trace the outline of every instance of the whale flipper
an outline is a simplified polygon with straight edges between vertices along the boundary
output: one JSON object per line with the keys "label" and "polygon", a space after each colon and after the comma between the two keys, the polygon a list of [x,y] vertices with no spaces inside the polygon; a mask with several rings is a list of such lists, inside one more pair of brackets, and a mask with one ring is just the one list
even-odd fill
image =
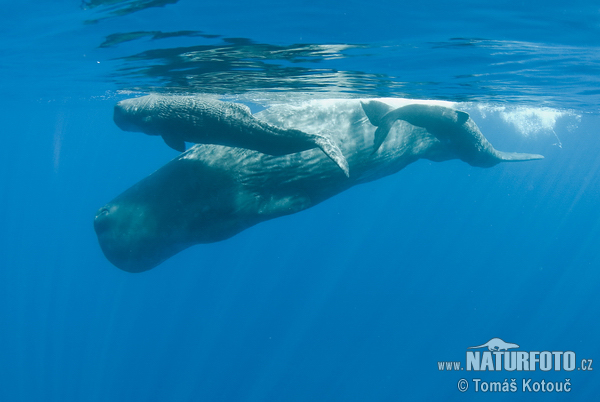
{"label": "whale flipper", "polygon": [[331,138],[325,136],[319,135],[315,135],[315,144],[332,160],[337,164],[347,177],[349,177],[349,165],[340,148],[335,144]]}
{"label": "whale flipper", "polygon": [[523,153],[511,152],[504,152],[496,150],[497,155],[500,160],[510,162],[526,161],[533,160],[544,159],[544,155],[534,154]]}
{"label": "whale flipper", "polygon": [[175,136],[163,134],[162,137],[165,143],[171,148],[180,152],[185,152],[186,150],[186,146],[185,141],[184,141],[180,138],[178,138]]}

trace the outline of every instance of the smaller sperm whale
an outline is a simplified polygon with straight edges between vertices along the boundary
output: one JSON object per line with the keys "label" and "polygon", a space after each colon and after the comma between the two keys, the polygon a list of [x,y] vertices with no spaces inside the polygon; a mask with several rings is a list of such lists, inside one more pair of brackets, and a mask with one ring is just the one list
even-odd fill
{"label": "smaller sperm whale", "polygon": [[398,120],[403,120],[415,126],[423,128],[443,143],[458,156],[458,158],[476,167],[491,167],[503,161],[523,161],[539,159],[543,159],[543,155],[497,151],[483,135],[474,121],[470,118],[468,113],[450,108],[436,105],[412,104],[398,108],[394,108],[380,101],[360,102],[371,124],[378,127],[374,135],[374,153],[378,150],[387,137],[393,124]]}
{"label": "smaller sperm whale", "polygon": [[350,176],[348,163],[340,149],[329,136],[318,134],[311,134],[295,129],[282,128],[256,119],[245,105],[194,96],[179,96],[149,95],[143,97],[128,99],[118,102],[114,109],[114,121],[119,128],[126,131],[132,131],[161,136],[167,145],[176,150],[182,152],[186,150],[185,142],[201,144],[214,144],[248,149],[275,156],[287,155],[315,148],[319,148],[338,165],[345,175]]}

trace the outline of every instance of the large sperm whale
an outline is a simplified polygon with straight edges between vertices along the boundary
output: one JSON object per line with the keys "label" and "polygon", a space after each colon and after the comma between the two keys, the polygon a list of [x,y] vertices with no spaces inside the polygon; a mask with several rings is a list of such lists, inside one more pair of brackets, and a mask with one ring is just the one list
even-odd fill
{"label": "large sperm whale", "polygon": [[377,151],[373,152],[374,135],[377,128],[369,122],[370,101],[350,100],[316,100],[299,104],[273,106],[254,115],[261,123],[304,132],[327,132],[339,143],[352,171],[349,178],[345,177],[322,151],[315,149],[276,157],[252,150],[214,145],[196,145],[124,192],[97,211],[94,224],[100,246],[108,260],[125,271],[140,272],[153,268],[177,253],[195,244],[222,241],[258,223],[307,209],[355,185],[372,181],[397,172],[418,159],[427,159],[438,162],[459,158],[475,166],[491,166],[502,161],[540,159],[540,155],[516,154],[509,160],[491,146],[472,121],[470,130],[433,134],[426,129],[399,119],[391,122],[386,138]]}
{"label": "large sperm whale", "polygon": [[374,135],[374,152],[376,152],[387,137],[392,125],[399,120],[405,121],[415,126],[424,128],[439,140],[447,144],[456,154],[458,158],[474,166],[483,167],[491,167],[502,161],[521,161],[544,158],[540,155],[496,151],[483,135],[468,113],[439,105],[411,104],[398,108],[394,108],[382,102],[376,101],[362,102],[363,108],[371,123],[378,127]]}
{"label": "large sperm whale", "polygon": [[246,105],[193,96],[182,96],[149,95],[120,101],[114,108],[114,121],[122,130],[141,132],[151,135],[160,135],[168,146],[182,153],[186,150],[185,141],[200,144],[215,144],[249,149],[275,156],[291,154],[318,147],[341,168],[345,175],[349,176],[348,164],[339,147],[327,136],[320,134],[311,134],[292,128],[287,129],[256,119]]}

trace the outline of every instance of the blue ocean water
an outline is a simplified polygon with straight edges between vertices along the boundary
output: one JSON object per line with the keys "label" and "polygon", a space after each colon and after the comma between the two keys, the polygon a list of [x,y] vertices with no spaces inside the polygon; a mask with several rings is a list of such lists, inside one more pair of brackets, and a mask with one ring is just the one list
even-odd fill
{"label": "blue ocean water", "polygon": [[[0,150],[0,207],[4,213],[0,235],[0,401],[316,401],[477,400],[594,400],[600,392],[596,371],[580,371],[582,359],[598,362],[600,261],[598,97],[600,8],[592,1],[478,2],[305,1],[289,4],[267,0],[236,2],[70,0],[0,2],[4,130]],[[440,163],[420,160],[395,175],[353,188],[303,212],[259,224],[223,242],[191,247],[148,272],[133,275],[113,267],[101,252],[91,223],[98,208],[178,155],[157,139],[120,131],[112,121],[112,107],[119,100],[147,92],[208,93],[254,105],[322,98],[399,97],[453,101],[469,112],[487,138],[500,150],[544,154],[544,160],[480,169],[457,160]],[[465,351],[498,336],[525,351],[574,351],[578,367],[572,371],[440,371],[438,361],[465,361]],[[522,391],[522,380],[571,382],[571,393]],[[519,386],[518,392],[476,392],[474,379],[504,382],[514,378]],[[462,394],[457,388],[459,379],[467,379],[471,388]]]}

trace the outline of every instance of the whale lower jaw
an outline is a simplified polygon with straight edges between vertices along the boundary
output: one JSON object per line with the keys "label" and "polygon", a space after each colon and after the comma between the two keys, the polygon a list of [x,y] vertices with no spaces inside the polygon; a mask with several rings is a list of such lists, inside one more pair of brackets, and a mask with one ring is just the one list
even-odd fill
{"label": "whale lower jaw", "polygon": [[498,155],[498,157],[501,161],[512,162],[526,161],[544,159],[544,155],[524,153],[496,151]]}

